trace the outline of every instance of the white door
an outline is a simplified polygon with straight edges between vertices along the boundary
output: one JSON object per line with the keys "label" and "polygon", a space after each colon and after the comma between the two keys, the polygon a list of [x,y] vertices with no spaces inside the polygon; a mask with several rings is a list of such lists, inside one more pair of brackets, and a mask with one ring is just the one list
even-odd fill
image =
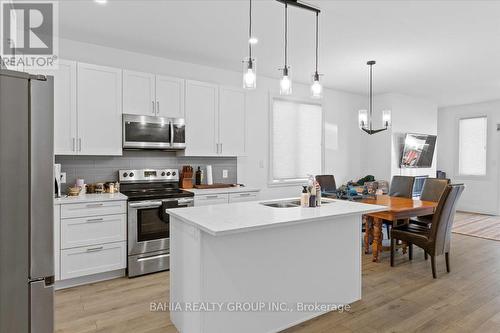
{"label": "white door", "polygon": [[82,63],[78,63],[77,86],[77,93],[78,99],[77,103],[78,121],[78,148],[79,154],[88,155],[122,155],[122,132],[121,127],[122,105],[122,69],[94,65]]}
{"label": "white door", "polygon": [[157,100],[156,108],[158,116],[177,118],[184,118],[184,87],[185,81],[181,79],[164,76],[156,76],[156,102]]}
{"label": "white door", "polygon": [[75,61],[58,60],[59,68],[55,70],[36,70],[36,74],[50,75],[54,77],[54,151],[55,155],[73,155],[77,154],[77,109],[76,100],[77,80],[76,76],[77,72],[77,66]]}
{"label": "white door", "polygon": [[217,85],[202,82],[192,81],[186,81],[186,146],[185,155],[198,156],[204,156],[217,155],[218,149],[218,121],[217,117],[218,111],[218,89]]}
{"label": "white door", "polygon": [[234,156],[243,155],[245,151],[246,121],[246,106],[246,94],[242,89],[225,87],[220,87],[219,92],[219,99],[220,103],[219,114],[219,154],[229,156]]}
{"label": "white door", "polygon": [[155,94],[155,74],[146,73],[124,70],[123,73],[123,114],[131,114],[153,116],[156,114]]}

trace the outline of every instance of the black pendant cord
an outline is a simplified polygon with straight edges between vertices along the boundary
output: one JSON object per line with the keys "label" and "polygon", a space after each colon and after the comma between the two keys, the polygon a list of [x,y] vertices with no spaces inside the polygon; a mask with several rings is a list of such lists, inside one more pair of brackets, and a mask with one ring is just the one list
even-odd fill
{"label": "black pendant cord", "polygon": [[369,123],[369,127],[371,131],[372,129],[372,119],[373,101],[373,97],[372,90],[373,92],[372,74],[372,70],[373,64],[369,64],[370,66],[370,90],[369,112],[369,118],[370,116]]}
{"label": "black pendant cord", "polygon": [[284,20],[285,24],[284,37],[284,72],[288,73],[287,56],[287,43],[288,45],[287,38],[288,17],[287,13],[288,5],[285,1],[285,16]]}
{"label": "black pendant cord", "polygon": [[249,0],[249,37],[248,41],[249,49],[249,60],[251,63],[252,59],[252,45],[250,41],[250,40],[252,36],[252,0]]}
{"label": "black pendant cord", "polygon": [[319,18],[319,14],[320,13],[316,12],[316,37],[315,62],[315,74],[317,77],[318,73],[318,56],[319,38],[318,39],[319,32],[319,26],[318,22]]}

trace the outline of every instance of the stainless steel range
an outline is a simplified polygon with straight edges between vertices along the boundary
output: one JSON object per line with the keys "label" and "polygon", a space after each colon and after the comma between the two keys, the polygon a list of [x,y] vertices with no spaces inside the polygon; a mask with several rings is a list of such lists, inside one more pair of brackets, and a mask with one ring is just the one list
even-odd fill
{"label": "stainless steel range", "polygon": [[165,211],[166,209],[193,206],[194,200],[193,193],[179,189],[179,175],[176,169],[147,169],[143,170],[119,170],[119,180],[121,184],[121,192],[128,196],[128,276],[132,277],[169,269],[170,256],[169,249],[169,216]]}

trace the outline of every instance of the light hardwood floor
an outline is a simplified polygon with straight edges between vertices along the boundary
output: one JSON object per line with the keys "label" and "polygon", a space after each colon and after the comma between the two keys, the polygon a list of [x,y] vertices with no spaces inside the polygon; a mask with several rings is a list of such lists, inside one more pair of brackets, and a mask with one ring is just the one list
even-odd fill
{"label": "light hardwood floor", "polygon": [[[363,255],[363,299],[353,304],[351,312],[345,313],[329,313],[290,329],[285,333],[368,332],[496,332],[500,332],[500,242],[453,234],[451,258],[451,274],[446,274],[444,258],[438,258],[438,279],[432,279],[430,261],[424,261],[422,251],[415,248],[414,260],[410,262],[400,252],[396,259],[396,267],[390,268],[388,254],[384,251],[381,263],[373,263],[370,255]],[[56,292],[56,333],[118,332],[151,333],[161,332],[170,333],[177,332],[171,323],[167,312],[150,312],[150,301],[168,301],[169,273],[165,272],[132,279],[123,278]]]}

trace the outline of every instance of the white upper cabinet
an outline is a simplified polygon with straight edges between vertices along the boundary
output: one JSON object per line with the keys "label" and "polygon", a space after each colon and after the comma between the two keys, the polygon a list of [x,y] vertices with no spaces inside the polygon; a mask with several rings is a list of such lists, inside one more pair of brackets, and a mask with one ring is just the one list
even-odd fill
{"label": "white upper cabinet", "polygon": [[77,81],[76,77],[77,73],[77,63],[74,61],[58,60],[58,69],[52,70],[36,70],[36,74],[50,75],[54,77],[54,153],[57,155],[72,155],[76,154],[77,132],[77,111],[76,100]]}
{"label": "white upper cabinet", "polygon": [[124,70],[123,73],[123,113],[128,114],[145,115],[152,116],[156,115],[155,88],[155,75],[153,74],[132,71]]}
{"label": "white upper cabinet", "polygon": [[184,110],[184,87],[185,81],[181,79],[164,76],[156,76],[156,110],[158,116],[177,118],[184,118],[185,115]]}
{"label": "white upper cabinet", "polygon": [[176,118],[184,118],[184,80],[166,76],[162,76],[146,73],[124,70],[123,73],[123,113],[150,116],[158,116]]}
{"label": "white upper cabinet", "polygon": [[218,89],[218,85],[195,81],[186,81],[186,149],[184,154],[194,156],[213,156],[218,154]]}
{"label": "white upper cabinet", "polygon": [[219,155],[236,156],[245,154],[246,112],[246,94],[243,89],[224,87],[219,87]]}
{"label": "white upper cabinet", "polygon": [[212,84],[194,81],[186,81],[186,146],[185,155],[198,156],[239,156],[244,155],[245,151],[246,123],[246,94],[242,89],[225,87],[221,87]]}
{"label": "white upper cabinet", "polygon": [[122,155],[122,132],[121,128],[122,108],[122,70],[115,68],[94,65],[82,63],[78,63],[77,82],[77,91],[78,99],[77,103],[78,117],[78,134],[79,136],[77,145],[78,153],[86,155]]}

